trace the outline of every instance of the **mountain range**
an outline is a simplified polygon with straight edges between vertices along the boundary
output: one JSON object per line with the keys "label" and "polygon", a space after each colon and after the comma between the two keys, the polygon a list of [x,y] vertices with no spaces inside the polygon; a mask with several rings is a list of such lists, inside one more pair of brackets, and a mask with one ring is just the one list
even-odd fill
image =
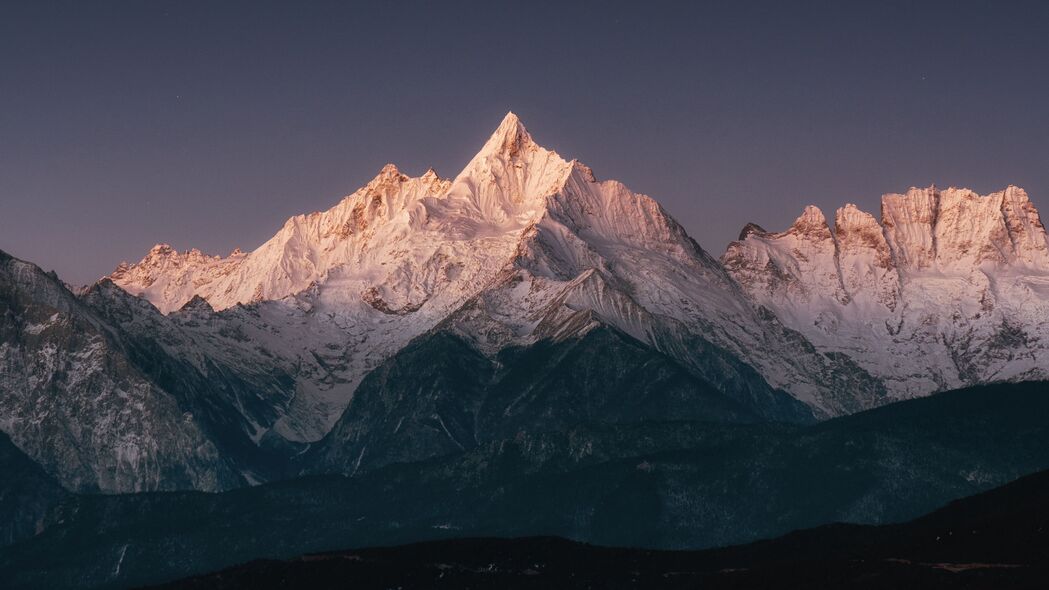
{"label": "mountain range", "polygon": [[[228,558],[281,557],[363,543],[401,542],[448,534],[551,534],[621,545],[693,548],[735,543],[838,520],[875,524],[911,517],[1049,465],[1042,397],[1049,370],[1049,246],[1038,211],[1017,186],[984,197],[963,189],[919,189],[883,196],[880,220],[850,204],[836,211],[833,228],[819,209],[810,206],[784,233],[749,224],[719,259],[707,252],[655,201],[539,145],[512,112],[456,177],[408,176],[392,165],[327,211],[295,216],[259,248],[222,257],[160,245],[89,286],[73,288],[35,265],[0,252],[0,432],[0,459],[19,480],[0,490],[0,539],[12,545],[0,555],[0,569],[46,585],[149,583],[229,565]],[[164,520],[200,509],[234,529],[245,505],[265,514],[237,538]],[[141,531],[188,552],[169,569]],[[313,538],[274,537],[288,517],[312,525]],[[76,555],[74,569],[50,572],[31,555]],[[201,553],[218,539],[232,549],[217,560]],[[206,540],[191,550],[181,534]]]}
{"label": "mountain range", "polygon": [[820,209],[810,206],[785,232],[773,233],[749,224],[721,258],[726,268],[755,303],[772,310],[785,325],[803,333],[820,351],[843,353],[881,381],[893,398],[906,398],[977,383],[1044,379],[1049,363],[1046,346],[1049,329],[1049,251],[1039,214],[1024,190],[1014,186],[983,197],[967,189],[912,189],[906,193],[882,196],[881,221],[851,204],[837,210],[832,231]]}
{"label": "mountain range", "polygon": [[[22,486],[25,505],[20,541],[0,550],[0,577],[8,588],[124,588],[164,582],[260,559],[289,559],[316,552],[468,537],[557,536],[607,546],[659,549],[699,549],[746,543],[828,523],[883,524],[912,520],[947,503],[1049,468],[1049,399],[1045,383],[991,385],[942,393],[808,425],[773,423],[730,424],[703,420],[579,424],[565,431],[531,430],[472,449],[420,461],[394,463],[354,474],[312,475],[218,493],[55,494],[55,484],[39,477]],[[1039,512],[1017,506],[1019,517],[1038,522]],[[966,561],[1007,560],[1008,555],[967,556]],[[28,462],[12,453],[0,453],[18,465]],[[781,556],[789,562],[803,546]]]}
{"label": "mountain range", "polygon": [[[546,337],[557,316],[585,310],[604,323],[688,364],[698,355],[681,341],[695,334],[754,368],[771,388],[784,390],[820,419],[966,385],[1046,378],[1045,319],[1049,310],[1049,246],[1037,211],[1024,190],[1014,186],[983,197],[967,189],[918,189],[882,197],[881,221],[850,204],[836,211],[833,231],[820,210],[810,205],[786,232],[772,233],[750,223],[718,262],[701,249],[656,202],[613,181],[597,182],[589,167],[538,146],[511,112],[467,167],[453,180],[443,180],[432,170],[411,179],[389,164],[370,183],[326,212],[291,218],[273,238],[254,251],[217,258],[158,245],[139,264],[122,264],[109,278],[168,314],[200,295],[215,309],[293,297],[311,310],[337,317],[373,342],[347,352],[350,356],[381,359],[404,347],[404,341],[455,317],[465,304],[480,304],[488,318],[464,331],[485,354]],[[399,329],[360,328],[378,310]],[[346,377],[355,385],[362,370],[354,367]],[[300,433],[303,440],[314,439],[321,428]],[[339,413],[349,396],[343,395],[332,406]],[[844,385],[856,390],[846,397],[837,393]],[[806,341],[796,354],[797,333]]]}

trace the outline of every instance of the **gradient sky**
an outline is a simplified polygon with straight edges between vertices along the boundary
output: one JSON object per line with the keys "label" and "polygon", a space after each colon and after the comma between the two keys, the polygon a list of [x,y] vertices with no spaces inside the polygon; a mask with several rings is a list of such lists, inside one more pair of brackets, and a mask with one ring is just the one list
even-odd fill
{"label": "gradient sky", "polygon": [[374,176],[388,160],[414,175],[433,165],[443,176],[455,176],[509,109],[518,114],[539,143],[591,165],[599,178],[615,178],[658,199],[705,248],[718,255],[747,221],[782,230],[810,202],[829,213],[848,200],[877,213],[880,193],[904,191],[911,185],[967,186],[983,193],[1012,184],[1022,185],[1049,215],[1049,9],[1044,2],[905,2],[747,3],[638,3],[449,2],[303,3],[159,1],[54,3],[29,0],[0,3],[0,248],[53,270],[70,283],[88,283],[126,259],[136,261],[157,241],[224,255],[235,247],[255,248],[292,215],[327,208]]}

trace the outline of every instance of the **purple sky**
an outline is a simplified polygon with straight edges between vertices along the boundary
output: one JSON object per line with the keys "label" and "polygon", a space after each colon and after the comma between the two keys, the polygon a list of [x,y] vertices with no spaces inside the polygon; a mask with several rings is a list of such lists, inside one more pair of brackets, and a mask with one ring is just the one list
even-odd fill
{"label": "purple sky", "polygon": [[88,283],[124,260],[138,260],[155,241],[224,255],[235,247],[255,248],[294,214],[327,208],[371,178],[388,160],[414,175],[431,166],[451,177],[467,162],[508,109],[519,114],[537,141],[659,200],[703,246],[718,256],[747,220],[781,230],[810,202],[829,213],[848,200],[876,213],[880,194],[928,184],[967,186],[984,193],[1016,183],[1049,215],[1049,10],[1041,2],[808,3],[804,9],[783,7],[786,3],[602,3],[458,3],[436,2],[328,3],[180,2],[8,2],[0,6],[0,249],[55,270],[70,283]]}

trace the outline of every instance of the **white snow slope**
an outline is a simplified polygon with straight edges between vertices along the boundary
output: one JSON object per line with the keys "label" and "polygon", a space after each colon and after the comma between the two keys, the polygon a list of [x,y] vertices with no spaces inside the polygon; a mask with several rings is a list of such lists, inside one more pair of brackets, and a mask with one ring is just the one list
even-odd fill
{"label": "white snow slope", "polygon": [[851,204],[837,210],[832,231],[820,210],[810,205],[787,231],[772,234],[750,224],[722,257],[723,264],[756,304],[771,309],[783,323],[805,335],[820,351],[844,353],[885,383],[893,398],[909,398],[940,390],[987,382],[1044,379],[1049,375],[1049,251],[1040,217],[1023,188],[1012,186],[984,197],[966,189],[911,188],[906,194],[887,194],[882,197],[881,221]]}

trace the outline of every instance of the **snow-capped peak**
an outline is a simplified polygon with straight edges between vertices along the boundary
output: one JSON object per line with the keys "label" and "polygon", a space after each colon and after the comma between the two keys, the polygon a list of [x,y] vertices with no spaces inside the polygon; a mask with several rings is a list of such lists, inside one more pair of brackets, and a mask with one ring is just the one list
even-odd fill
{"label": "snow-capped peak", "polygon": [[[443,242],[480,239],[520,231],[540,217],[547,197],[561,188],[571,172],[572,164],[536,144],[516,115],[509,112],[479,151],[453,181],[443,179],[431,168],[418,178],[408,176],[391,163],[386,164],[372,180],[327,211],[291,217],[272,239],[248,254],[238,250],[226,258],[206,256],[194,249],[183,255],[166,245],[155,246],[139,264],[121,266],[109,277],[127,291],[145,296],[166,314],[179,308],[198,294],[219,310],[241,303],[284,298],[328,281],[330,274],[353,264],[360,272],[380,281],[387,271],[379,272],[383,267],[398,267],[402,258],[416,248],[411,244],[426,244],[427,257]],[[374,285],[360,287],[362,293],[372,294]],[[376,264],[374,271],[365,271],[365,264]]]}
{"label": "snow-capped peak", "polygon": [[[728,249],[722,261],[752,299],[774,311],[782,322],[802,333],[824,351],[848,354],[873,374],[885,379],[896,395],[907,396],[992,380],[1045,377],[1049,359],[1049,329],[1043,319],[1049,312],[1049,245],[1038,213],[1024,190],[1014,186],[983,196],[968,189],[930,186],[882,196],[881,222],[850,204],[836,211],[834,243],[822,249],[822,259],[811,249],[799,248],[791,230],[780,234],[745,234]],[[817,221],[814,214],[805,214],[794,226]],[[1010,349],[1010,342],[1023,344],[1020,351]],[[836,277],[843,297],[830,279]]]}
{"label": "snow-capped peak", "polygon": [[499,125],[482,148],[478,155],[504,154],[511,156],[517,155],[520,150],[536,146],[531,136],[516,114],[508,112]]}
{"label": "snow-capped peak", "polygon": [[[695,360],[694,347],[713,347],[757,369],[768,384],[745,371],[733,374],[731,388],[754,392],[768,386],[789,390],[824,415],[872,405],[878,393],[856,403],[832,399],[835,389],[874,390],[879,386],[861,376],[826,374],[839,361],[796,349],[793,337],[749,304],[719,262],[701,249],[656,201],[613,180],[598,181],[590,168],[538,145],[515,114],[509,113],[463,170],[449,182],[430,170],[415,179],[388,164],[367,184],[326,211],[291,217],[274,237],[249,254],[180,265],[135,264],[113,274],[115,284],[147,298],[165,313],[180,309],[196,295],[220,311],[240,303],[253,304],[270,329],[283,331],[275,347],[301,347],[295,354],[307,367],[317,363],[318,347],[335,352],[314,370],[325,378],[300,395],[273,429],[292,440],[315,440],[324,434],[349,400],[362,375],[417,336],[446,321],[476,297],[486,297],[490,321],[470,331],[484,351],[507,345],[527,345],[542,334],[559,333],[556,322],[580,313],[613,326],[690,364],[713,381],[724,382],[716,368],[728,365]],[[793,282],[800,298],[828,292],[842,302],[848,298],[834,264],[835,244],[822,211],[810,206],[784,234],[751,234],[742,244],[790,239],[790,248],[771,257],[791,276],[820,272],[819,286]],[[801,263],[791,262],[791,253],[800,253]]]}
{"label": "snow-capped peak", "polygon": [[819,208],[813,205],[809,205],[804,208],[803,212],[794,222],[788,231],[798,235],[802,235],[812,239],[820,239],[831,238],[830,229],[823,213]]}
{"label": "snow-capped peak", "polygon": [[561,189],[574,167],[555,152],[537,145],[518,118],[511,112],[505,117],[480,150],[453,181],[444,199],[443,214],[449,226],[458,228],[456,232],[496,231],[510,229],[520,229],[533,222],[545,207],[545,198]]}
{"label": "snow-capped peak", "polygon": [[[153,261],[149,256],[136,265],[124,265],[112,274],[113,281],[127,291],[145,297],[166,314],[180,309],[197,296],[219,311],[241,304],[280,301],[259,310],[283,309],[271,325],[284,325],[303,310],[310,312],[286,327],[279,346],[300,346],[303,363],[313,364],[321,340],[324,350],[340,350],[319,372],[341,365],[339,376],[296,398],[295,406],[273,429],[294,440],[317,440],[347,404],[357,383],[369,369],[430,328],[491,283],[510,264],[526,231],[546,213],[549,197],[561,191],[577,166],[535,143],[519,119],[510,112],[454,181],[442,179],[432,168],[414,179],[388,163],[372,180],[328,210],[291,217],[272,238],[250,253],[221,258],[202,258],[195,264]],[[310,318],[325,318],[318,325]],[[190,308],[203,308],[199,301]]]}

